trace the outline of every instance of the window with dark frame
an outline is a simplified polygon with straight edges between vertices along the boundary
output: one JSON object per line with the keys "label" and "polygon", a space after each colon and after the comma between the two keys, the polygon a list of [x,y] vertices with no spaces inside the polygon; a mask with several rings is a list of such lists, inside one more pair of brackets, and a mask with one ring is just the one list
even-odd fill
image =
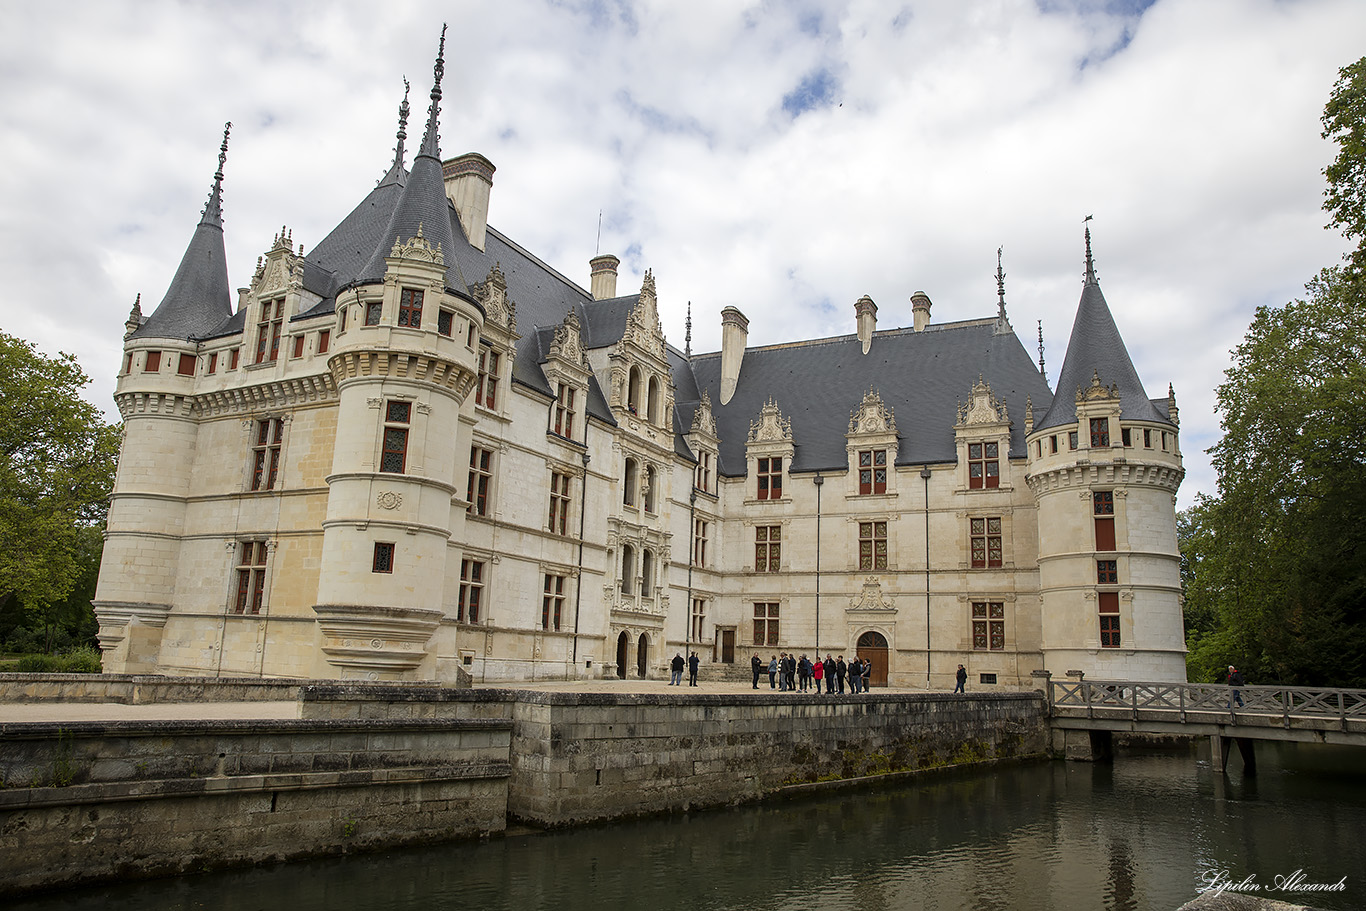
{"label": "window with dark frame", "polygon": [[475,403],[491,410],[495,409],[498,383],[500,360],[500,354],[487,347],[480,347]]}
{"label": "window with dark frame", "polygon": [[568,526],[570,475],[566,473],[552,472],[550,486],[549,526],[550,532],[562,535],[567,534]]}
{"label": "window with dark frame", "polygon": [[883,521],[859,522],[859,570],[886,570],[888,565],[887,523]]}
{"label": "window with dark frame", "polygon": [[1056,454],[1058,451],[1058,438],[1056,434],[1050,435],[1050,454]]}
{"label": "window with dark frame", "polygon": [[144,372],[149,373],[154,373],[159,372],[161,353],[160,351],[149,351],[146,356],[144,367]]}
{"label": "window with dark frame", "polygon": [[1091,449],[1108,449],[1110,445],[1110,418],[1091,418]]}
{"label": "window with dark frame", "polygon": [[196,372],[196,357],[191,354],[187,354],[181,353],[179,359],[177,374],[183,376],[194,376]]}
{"label": "window with dark frame", "polygon": [[1143,434],[1143,444],[1145,448],[1152,448],[1151,431],[1150,429],[1144,429]]}
{"label": "window with dark frame", "polygon": [[1076,450],[1078,447],[1078,431],[1070,431],[1068,434],[1068,444],[1070,450]]}
{"label": "window with dark frame", "polygon": [[654,566],[654,553],[648,548],[642,548],[640,594],[642,598],[650,598],[653,588]]}
{"label": "window with dark frame", "polygon": [[412,402],[389,399],[386,403],[385,424],[383,430],[383,449],[381,457],[380,471],[388,473],[404,473],[406,466],[406,458]]}
{"label": "window with dark frame", "polygon": [[638,463],[636,459],[627,457],[625,461],[623,484],[623,505],[634,506],[636,502],[637,492],[639,487],[638,472]]}
{"label": "window with dark frame", "polygon": [[218,360],[218,353],[214,353],[210,354],[208,361],[206,372],[207,374],[211,375],[216,372]]}
{"label": "window with dark frame", "polygon": [[968,443],[969,489],[999,489],[999,442],[994,442]]}
{"label": "window with dark frame", "polygon": [[481,615],[482,597],[484,589],[484,563],[478,560],[462,559],[458,597],[457,622],[478,623]]}
{"label": "window with dark frame", "polygon": [[438,312],[438,323],[437,330],[439,334],[448,337],[453,336],[453,325],[454,313],[446,309],[440,309]]}
{"label": "window with dark frame", "polygon": [[375,542],[374,547],[372,565],[372,573],[393,573],[394,564],[395,544],[391,542]]}
{"label": "window with dark frame", "polygon": [[254,491],[274,489],[278,480],[284,423],[282,418],[269,418],[256,421],[252,449],[252,469],[250,489]]}
{"label": "window with dark frame", "polygon": [[783,459],[779,457],[770,457],[757,459],[757,475],[758,481],[757,496],[758,500],[773,500],[780,499],[782,495],[782,467]]}
{"label": "window with dark frame", "polygon": [[555,434],[568,438],[572,438],[575,413],[575,388],[565,383],[559,383],[554,415],[553,429]]}
{"label": "window with dark frame", "polygon": [[1099,623],[1101,644],[1102,648],[1118,648],[1121,644],[1119,608],[1119,598],[1117,592],[1098,592],[1098,601]]}
{"label": "window with dark frame", "polygon": [[781,543],[781,526],[755,526],[755,571],[774,573],[780,571],[781,561],[780,557]]}
{"label": "window with dark frame", "polygon": [[489,497],[492,475],[491,466],[492,452],[476,445],[471,448],[470,464],[467,491],[467,499],[470,503],[467,511],[473,515],[488,516]]}
{"label": "window with dark frame", "polygon": [[713,456],[711,452],[702,449],[698,454],[698,461],[695,471],[694,485],[696,489],[705,492],[710,492],[712,461]]}
{"label": "window with dark frame", "polygon": [[779,603],[767,602],[755,602],[753,616],[754,629],[753,636],[753,645],[758,646],[777,646],[779,642]]}
{"label": "window with dark frame", "polygon": [[423,300],[423,294],[421,290],[402,288],[400,292],[397,326],[417,329],[421,327]]}
{"label": "window with dark frame", "polygon": [[293,336],[292,358],[301,358],[304,353],[305,336],[301,334]]}
{"label": "window with dark frame", "polygon": [[1104,585],[1111,585],[1118,584],[1117,573],[1117,561],[1113,560],[1099,560],[1097,563],[1097,584]]}
{"label": "window with dark frame", "polygon": [[259,615],[264,605],[264,586],[269,548],[264,540],[238,541],[238,556],[236,572],[236,589],[233,612],[237,614]]}
{"label": "window with dark frame", "polygon": [[887,452],[884,448],[876,450],[863,450],[858,453],[859,467],[859,495],[865,495],[882,494],[886,492],[887,482]]}
{"label": "window with dark frame", "polygon": [[317,350],[317,354],[324,354],[329,351],[331,329],[324,329],[319,332]]}
{"label": "window with dark frame", "polygon": [[971,602],[972,620],[972,637],[974,650],[1003,650],[1005,646],[1005,623],[1003,602]]}
{"label": "window with dark frame", "polygon": [[238,368],[239,364],[240,347],[236,347],[231,350],[229,370],[234,370]]}
{"label": "window with dark frame", "polygon": [[705,519],[695,519],[694,526],[693,557],[693,565],[699,567],[705,567],[709,524]]}
{"label": "window with dark frame", "polygon": [[1131,429],[1127,427],[1121,427],[1121,442],[1124,447],[1132,447]]}
{"label": "window with dark frame", "polygon": [[261,311],[258,322],[257,346],[255,363],[273,362],[278,359],[280,338],[283,322],[284,300],[264,302],[261,306]]}
{"label": "window with dark frame", "polygon": [[1116,541],[1114,511],[1114,496],[1113,491],[1093,491],[1093,506],[1095,545],[1097,551],[1114,551],[1116,547]]}
{"label": "window with dark frame", "polygon": [[364,304],[364,320],[363,324],[366,326],[376,326],[380,324],[382,315],[382,301],[377,300]]}
{"label": "window with dark frame", "polygon": [[971,568],[998,568],[1003,565],[1002,520],[998,517],[970,518]]}
{"label": "window with dark frame", "polygon": [[706,600],[699,598],[693,598],[690,622],[690,634],[689,641],[695,643],[703,641]]}
{"label": "window with dark frame", "polygon": [[543,607],[541,629],[546,630],[560,630],[564,604],[565,577],[561,575],[546,574],[543,593]]}

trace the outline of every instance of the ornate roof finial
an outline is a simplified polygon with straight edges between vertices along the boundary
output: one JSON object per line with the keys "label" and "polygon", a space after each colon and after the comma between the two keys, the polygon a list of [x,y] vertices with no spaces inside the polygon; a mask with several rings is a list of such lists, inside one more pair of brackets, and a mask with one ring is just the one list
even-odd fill
{"label": "ornate roof finial", "polygon": [[998,266],[996,275],[998,290],[998,316],[996,330],[996,334],[1003,334],[1010,331],[1010,325],[1007,317],[1004,287],[1005,274],[1002,265],[1002,247],[998,247]]}
{"label": "ornate roof finial", "polygon": [[685,338],[685,357],[691,358],[691,335],[692,331],[691,308],[691,302],[690,299],[687,303],[686,329]]}
{"label": "ornate roof finial", "polygon": [[443,23],[438,55],[434,67],[434,81],[430,96],[430,102],[426,129],[419,154],[429,156],[440,160],[438,129],[438,120],[442,95],[441,84],[444,73],[444,40],[447,26]]}
{"label": "ornate roof finial", "polygon": [[1085,231],[1085,267],[1084,284],[1088,285],[1097,283],[1093,261],[1091,245],[1091,238],[1089,230],[1089,222],[1094,216],[1089,215],[1084,219]]}
{"label": "ornate roof finial", "polygon": [[396,153],[394,165],[395,169],[402,169],[405,154],[406,126],[410,109],[408,98],[410,87],[409,81],[404,77],[405,92],[403,101],[399,107],[399,127],[397,133],[397,140]]}
{"label": "ornate roof finial", "polygon": [[214,176],[214,181],[209,198],[202,215],[201,224],[221,227],[221,206],[222,184],[224,177],[223,170],[226,160],[226,155],[229,135],[232,123],[226,122],[218,162],[218,168]]}
{"label": "ornate roof finial", "polygon": [[1042,319],[1037,320],[1038,326],[1038,338],[1039,368],[1042,377],[1047,384],[1047,378],[1044,359],[1044,341],[1042,327]]}

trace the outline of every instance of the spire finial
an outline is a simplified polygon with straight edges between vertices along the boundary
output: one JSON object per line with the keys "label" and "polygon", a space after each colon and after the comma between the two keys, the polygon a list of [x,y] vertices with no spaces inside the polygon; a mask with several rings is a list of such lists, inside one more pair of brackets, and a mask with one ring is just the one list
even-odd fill
{"label": "spire finial", "polygon": [[202,215],[201,224],[221,226],[221,206],[222,184],[224,178],[223,169],[225,164],[229,135],[232,123],[226,122],[218,160],[218,168],[214,176],[214,183]]}
{"label": "spire finial", "polygon": [[430,102],[426,129],[419,154],[440,159],[438,129],[438,120],[442,95],[441,84],[444,73],[444,43],[447,25],[443,24],[438,54],[434,67],[434,81],[430,96]]}
{"label": "spire finial", "polygon": [[692,330],[691,307],[690,299],[687,303],[686,329],[685,338],[685,357],[691,358],[691,336]]}
{"label": "spire finial", "polygon": [[1042,319],[1037,320],[1038,326],[1038,338],[1039,368],[1042,377],[1047,384],[1047,378],[1044,359],[1044,340],[1042,328]]}
{"label": "spire finial", "polygon": [[399,125],[397,135],[396,157],[394,165],[396,169],[402,169],[405,154],[406,126],[410,109],[408,98],[410,87],[409,81],[404,77],[405,94],[399,109]]}
{"label": "spire finial", "polygon": [[1091,238],[1089,230],[1089,222],[1094,216],[1089,215],[1084,218],[1085,232],[1085,269],[1084,284],[1097,284],[1094,268],[1091,245]]}
{"label": "spire finial", "polygon": [[998,290],[998,321],[1003,324],[1007,323],[1004,283],[1005,273],[1003,272],[1002,259],[1003,247],[998,247],[998,266],[996,275]]}

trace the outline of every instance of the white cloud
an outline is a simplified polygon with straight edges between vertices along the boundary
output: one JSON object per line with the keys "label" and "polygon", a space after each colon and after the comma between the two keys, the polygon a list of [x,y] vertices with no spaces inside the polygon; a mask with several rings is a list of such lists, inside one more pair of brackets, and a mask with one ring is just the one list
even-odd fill
{"label": "white cloud", "polygon": [[757,344],[852,331],[852,302],[866,292],[878,301],[882,326],[909,324],[909,294],[927,290],[942,321],[993,314],[995,247],[1004,246],[1010,316],[1029,351],[1042,318],[1055,380],[1080,290],[1082,216],[1092,213],[1100,280],[1150,396],[1174,382],[1181,402],[1188,477],[1181,501],[1215,486],[1203,449],[1218,439],[1213,391],[1257,304],[1281,304],[1345,248],[1323,225],[1321,169],[1333,155],[1317,121],[1338,68],[1359,57],[1366,5],[1345,0],[1166,0],[1145,4],[978,2],[818,2],[389,4],[381,15],[362,2],[209,5],[85,0],[61,5],[8,5],[0,50],[0,256],[9,285],[1,312],[4,330],[77,355],[94,380],[91,398],[108,409],[124,319],[137,292],[150,312],[173,274],[207,195],[223,121],[234,120],[224,201],[230,278],[240,285],[283,222],[310,248],[372,187],[391,161],[402,76],[413,82],[409,154],[421,137],[439,22],[450,21],[441,140],[446,153],[480,150],[498,166],[490,222],[583,284],[603,211],[602,250],[624,256],[623,289],[655,268],[667,333],[681,345],[685,302],[694,302],[694,351],[719,347],[719,309],[740,305]]}

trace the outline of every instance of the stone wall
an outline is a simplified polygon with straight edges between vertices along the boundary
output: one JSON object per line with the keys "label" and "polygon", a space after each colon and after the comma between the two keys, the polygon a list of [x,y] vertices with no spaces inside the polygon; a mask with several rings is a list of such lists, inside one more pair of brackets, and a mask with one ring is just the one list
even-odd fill
{"label": "stone wall", "polygon": [[[164,676],[160,675],[6,673],[0,673],[0,702],[23,703],[57,702],[139,704],[203,702],[295,701],[299,698],[301,686],[320,681],[285,678]],[[471,687],[471,677],[461,668],[454,668],[446,682],[415,682],[408,685],[418,690],[431,690],[440,686],[462,688]]]}
{"label": "stone wall", "polygon": [[510,724],[504,721],[367,723],[292,720],[239,722],[142,722],[0,725],[0,895],[107,880],[160,875],[481,835],[505,829],[509,774]]}

